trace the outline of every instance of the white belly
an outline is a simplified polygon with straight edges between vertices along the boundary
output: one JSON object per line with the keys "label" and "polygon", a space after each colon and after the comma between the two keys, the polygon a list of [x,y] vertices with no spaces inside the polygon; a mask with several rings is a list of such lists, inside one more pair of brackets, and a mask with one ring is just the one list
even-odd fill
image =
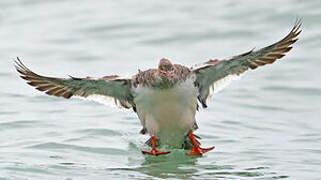
{"label": "white belly", "polygon": [[184,141],[186,134],[192,129],[195,122],[195,117],[197,102],[198,91],[194,86],[192,80],[188,80],[175,87],[168,89],[156,89],[140,87],[136,88],[136,95],[135,100],[137,112],[143,126],[147,129],[148,133],[152,136],[156,136],[160,141],[161,145],[168,145],[172,147],[176,147],[180,148]]}

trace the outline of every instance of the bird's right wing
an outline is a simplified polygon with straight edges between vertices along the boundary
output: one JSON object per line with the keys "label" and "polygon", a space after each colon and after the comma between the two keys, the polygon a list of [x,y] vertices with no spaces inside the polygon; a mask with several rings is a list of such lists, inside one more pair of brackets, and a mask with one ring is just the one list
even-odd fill
{"label": "bird's right wing", "polygon": [[16,70],[20,73],[21,78],[25,79],[29,85],[36,87],[37,90],[42,91],[49,95],[52,95],[69,99],[71,97],[79,97],[79,98],[91,100],[110,105],[110,104],[114,104],[119,107],[130,108],[134,107],[133,98],[131,90],[131,79],[120,78],[117,76],[106,76],[102,78],[97,79],[88,77],[86,78],[77,78],[73,77],[67,78],[59,78],[42,76],[37,74],[33,72],[29,69],[17,58],[15,62],[15,66]]}
{"label": "bird's right wing", "polygon": [[215,92],[222,87],[216,86],[221,84],[226,85],[225,81],[226,82],[234,79],[241,74],[250,69],[255,69],[260,66],[271,64],[284,56],[286,52],[290,51],[292,49],[291,45],[297,41],[297,37],[301,32],[300,28],[301,24],[300,20],[298,20],[288,35],[281,40],[269,46],[262,48],[258,50],[252,50],[237,56],[235,56],[229,59],[217,60],[211,60],[200,65],[192,68],[192,70],[197,76],[196,83],[199,87],[199,95],[198,100],[202,103],[203,107],[207,107],[206,102],[207,98],[211,96]]}

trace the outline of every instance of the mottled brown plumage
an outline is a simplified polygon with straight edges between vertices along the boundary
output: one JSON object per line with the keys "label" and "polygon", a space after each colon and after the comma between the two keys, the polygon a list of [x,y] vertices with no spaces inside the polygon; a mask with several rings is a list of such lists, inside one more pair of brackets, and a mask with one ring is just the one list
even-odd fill
{"label": "mottled brown plumage", "polygon": [[[160,63],[160,65],[162,65],[158,67],[163,69],[150,69],[145,71],[141,71],[137,74],[133,76],[132,81],[134,87],[137,87],[138,85],[142,86],[151,87],[156,87],[156,89],[159,85],[159,82],[162,81],[162,77],[165,78],[164,76],[166,76],[160,71],[167,71],[170,77],[171,78],[166,78],[168,79],[174,84],[178,83],[176,82],[181,82],[186,80],[186,78],[190,78],[191,72],[190,68],[177,64],[172,65],[165,67]],[[168,60],[163,58],[161,61],[167,60],[165,61],[170,62],[169,60]],[[168,72],[168,71],[172,71],[173,72]]]}

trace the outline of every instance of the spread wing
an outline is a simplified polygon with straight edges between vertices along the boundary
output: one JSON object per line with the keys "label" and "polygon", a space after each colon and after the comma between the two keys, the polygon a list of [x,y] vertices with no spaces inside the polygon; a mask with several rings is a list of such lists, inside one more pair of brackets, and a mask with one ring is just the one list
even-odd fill
{"label": "spread wing", "polygon": [[207,107],[206,102],[207,98],[211,96],[213,92],[220,90],[219,86],[221,85],[225,86],[227,81],[237,78],[241,74],[250,69],[255,69],[260,66],[271,64],[284,56],[286,52],[290,51],[292,49],[291,45],[297,41],[297,37],[301,32],[300,28],[302,23],[298,20],[288,35],[281,40],[271,45],[258,50],[252,50],[248,52],[242,54],[225,60],[211,60],[200,65],[192,68],[192,72],[193,70],[196,75],[196,83],[199,88],[199,95],[198,100],[202,103],[203,107]]}
{"label": "spread wing", "polygon": [[58,78],[42,76],[37,74],[33,72],[29,69],[17,58],[15,62],[15,66],[16,70],[20,73],[21,78],[25,79],[29,85],[36,87],[37,90],[42,91],[49,95],[55,95],[53,96],[63,97],[68,99],[72,97],[77,97],[95,101],[105,104],[110,104],[110,99],[119,107],[130,108],[134,108],[133,97],[131,91],[131,79],[124,79],[117,76],[107,76],[97,79],[88,77],[86,78],[77,78],[73,77],[67,78]]}

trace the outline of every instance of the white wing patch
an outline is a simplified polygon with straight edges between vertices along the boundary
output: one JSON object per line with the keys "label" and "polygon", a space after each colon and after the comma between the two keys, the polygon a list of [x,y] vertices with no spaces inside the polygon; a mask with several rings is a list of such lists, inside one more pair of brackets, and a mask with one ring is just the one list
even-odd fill
{"label": "white wing patch", "polygon": [[87,97],[75,95],[71,97],[73,97],[79,99],[92,101],[100,103],[106,105],[110,107],[123,108],[123,107],[118,99],[111,97],[97,94],[93,94],[88,96]]}
{"label": "white wing patch", "polygon": [[231,74],[219,80],[214,82],[209,88],[209,94],[208,98],[210,98],[213,94],[218,92],[220,91],[229,85],[233,80],[237,80],[241,78],[241,75]]}

